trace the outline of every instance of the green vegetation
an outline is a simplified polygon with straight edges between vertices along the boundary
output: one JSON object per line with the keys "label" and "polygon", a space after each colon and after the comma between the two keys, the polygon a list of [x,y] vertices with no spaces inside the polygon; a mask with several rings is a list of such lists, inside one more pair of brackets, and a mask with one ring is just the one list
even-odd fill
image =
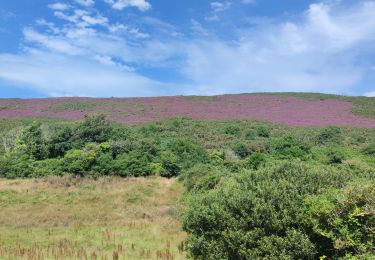
{"label": "green vegetation", "polygon": [[119,178],[79,179],[66,176],[64,177],[51,177],[39,179],[13,180],[0,180],[0,259],[96,259],[126,259],[155,258],[164,259],[184,259],[183,244],[186,234],[182,232],[180,223],[177,217],[179,206],[177,202],[183,190],[182,186],[174,180],[160,178],[137,178],[123,179]]}
{"label": "green vegetation", "polygon": [[[149,249],[154,258],[156,252],[170,254],[177,258],[191,257],[197,259],[368,259],[374,258],[375,202],[375,129],[356,129],[331,126],[323,128],[296,128],[249,120],[225,121],[202,121],[180,118],[131,126],[125,126],[110,122],[102,115],[92,115],[79,122],[60,122],[52,120],[4,121],[0,123],[0,178],[4,178],[0,188],[0,234],[0,255],[15,247],[29,249],[34,245],[29,241],[37,241],[36,251],[45,253],[48,243],[43,236],[50,228],[56,236],[51,238],[53,245],[61,243],[78,255],[80,248],[86,248],[86,254],[110,255],[119,253],[117,242],[102,242],[107,229],[127,247],[126,256],[133,258],[146,257]],[[148,224],[131,228],[122,221]],[[141,241],[132,249],[134,236]],[[185,237],[183,230],[187,233],[186,243],[180,243]],[[161,222],[169,227],[161,229]],[[150,234],[161,237],[160,241]],[[168,207],[158,201],[168,203]],[[28,235],[29,229],[34,233]]]}

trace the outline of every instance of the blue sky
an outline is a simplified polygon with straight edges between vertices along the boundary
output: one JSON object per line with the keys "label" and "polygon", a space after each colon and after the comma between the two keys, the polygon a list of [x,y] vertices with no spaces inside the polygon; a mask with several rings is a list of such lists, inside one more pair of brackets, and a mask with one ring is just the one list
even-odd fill
{"label": "blue sky", "polygon": [[375,0],[327,0],[319,1],[297,0],[239,0],[217,1],[195,0],[59,0],[55,1],[39,0],[8,0],[0,2],[0,97],[46,97],[63,96],[120,97],[174,95],[211,95],[229,93],[288,91],[333,93],[351,95],[375,96]]}

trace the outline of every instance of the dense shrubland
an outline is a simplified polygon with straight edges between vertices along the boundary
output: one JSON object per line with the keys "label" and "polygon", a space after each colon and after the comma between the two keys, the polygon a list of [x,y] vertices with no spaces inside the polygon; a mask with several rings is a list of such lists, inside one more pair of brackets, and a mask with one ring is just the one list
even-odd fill
{"label": "dense shrubland", "polygon": [[31,122],[11,121],[1,122],[0,178],[22,178],[55,175],[89,176],[94,178],[114,175],[123,177],[159,175],[166,178],[177,177],[186,186],[186,193],[182,202],[186,204],[186,210],[183,214],[183,228],[188,234],[188,255],[197,259],[315,259],[320,257],[324,259],[371,259],[374,255],[375,205],[375,129],[353,129],[331,126],[320,129],[293,128],[252,121],[196,121],[185,118],[173,119],[156,123],[149,123],[130,127],[108,122],[103,115],[93,115],[80,122],[35,121]]}

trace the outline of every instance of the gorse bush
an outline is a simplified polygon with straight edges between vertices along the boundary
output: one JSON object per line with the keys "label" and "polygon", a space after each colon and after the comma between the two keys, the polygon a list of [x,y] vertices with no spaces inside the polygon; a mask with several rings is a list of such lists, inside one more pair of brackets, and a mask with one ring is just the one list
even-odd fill
{"label": "gorse bush", "polygon": [[289,158],[306,158],[308,155],[310,151],[310,145],[300,140],[294,136],[290,134],[288,134],[278,138],[276,138],[272,140],[272,146],[273,152],[275,156],[276,157],[284,159]]}
{"label": "gorse bush", "polygon": [[340,128],[336,126],[329,126],[324,128],[323,128],[320,133],[316,136],[316,143],[322,145],[322,144],[331,143],[340,143],[342,135],[342,132]]}
{"label": "gorse bush", "polygon": [[268,138],[270,135],[270,131],[267,127],[261,126],[263,127],[258,127],[256,131],[258,136],[261,137]]}
{"label": "gorse bush", "polygon": [[[333,251],[335,256],[340,257],[357,255],[360,256],[372,252],[375,242],[375,214],[374,210],[375,206],[375,182],[362,181],[347,184],[343,189],[334,189],[330,188],[326,190],[321,194],[308,196],[304,199],[304,206],[302,216],[312,232],[311,237],[320,239],[316,243],[320,251],[327,253]],[[323,241],[327,243],[320,243]]]}
{"label": "gorse bush", "polygon": [[224,128],[224,133],[228,135],[231,135],[236,136],[240,134],[241,132],[241,128],[237,125],[229,125]]}
{"label": "gorse bush", "polygon": [[[351,172],[342,173],[330,167],[319,167],[299,162],[276,162],[257,171],[245,171],[223,180],[216,189],[191,197],[188,203],[189,207],[184,217],[183,227],[190,235],[188,240],[190,256],[195,259],[314,259],[320,256],[336,257],[343,254],[336,246],[336,237],[328,235],[318,230],[311,232],[311,228],[318,219],[303,210],[310,197],[316,195],[324,188],[339,188],[348,183],[354,176]],[[367,252],[372,249],[367,245],[374,240],[368,238],[371,232],[371,221],[358,229],[364,232],[358,243],[365,243],[362,252]],[[366,207],[358,201],[352,203],[364,206],[362,210],[357,213],[364,212]],[[340,212],[339,208],[331,207],[335,211]],[[348,217],[346,213],[342,211],[343,217]],[[327,224],[331,215],[327,214]],[[356,207],[352,206],[351,212]],[[368,212],[373,217],[374,213]]]}

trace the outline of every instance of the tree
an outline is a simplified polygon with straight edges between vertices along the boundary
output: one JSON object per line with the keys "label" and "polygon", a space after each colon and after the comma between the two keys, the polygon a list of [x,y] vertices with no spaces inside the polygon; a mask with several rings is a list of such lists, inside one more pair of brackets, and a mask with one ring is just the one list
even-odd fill
{"label": "tree", "polygon": [[75,141],[80,145],[90,142],[100,143],[108,141],[110,139],[112,128],[108,120],[106,120],[105,115],[98,114],[96,115],[86,115],[84,120],[79,124],[75,130]]}
{"label": "tree", "polygon": [[45,158],[46,154],[45,140],[44,139],[42,133],[41,127],[41,123],[37,122],[33,122],[33,123],[25,128],[22,132],[17,142],[17,149],[21,151],[23,151],[32,158],[37,160],[41,160]]}

